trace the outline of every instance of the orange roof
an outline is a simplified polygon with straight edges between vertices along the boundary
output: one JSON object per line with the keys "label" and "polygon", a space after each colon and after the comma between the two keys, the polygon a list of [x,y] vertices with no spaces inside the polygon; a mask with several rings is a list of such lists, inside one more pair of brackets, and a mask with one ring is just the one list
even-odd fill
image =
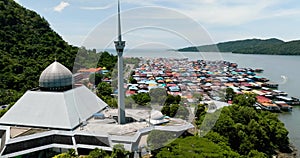
{"label": "orange roof", "polygon": [[267,98],[263,96],[256,96],[258,102],[261,103],[272,103],[272,100]]}
{"label": "orange roof", "polygon": [[83,69],[78,70],[78,72],[87,72],[94,73],[99,71],[103,69],[100,67],[99,68],[95,68]]}
{"label": "orange roof", "polygon": [[264,106],[278,106],[276,104],[270,103],[260,103]]}
{"label": "orange roof", "polygon": [[233,86],[233,83],[224,83],[224,85],[228,87]]}

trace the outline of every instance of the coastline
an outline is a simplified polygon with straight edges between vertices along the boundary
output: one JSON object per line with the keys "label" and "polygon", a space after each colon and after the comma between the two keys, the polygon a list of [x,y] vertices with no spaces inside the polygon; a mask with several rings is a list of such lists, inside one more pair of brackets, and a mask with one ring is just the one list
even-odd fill
{"label": "coastline", "polygon": [[[297,157],[297,151],[298,151],[296,147],[292,144],[291,140],[289,140],[290,145],[291,153],[278,153],[278,157]],[[200,61],[202,65],[205,64],[205,65],[214,64],[215,63],[208,63],[210,62],[204,63],[203,63]],[[141,72],[141,74],[140,73],[136,74],[137,78],[138,76],[142,78],[143,76]],[[230,65],[235,63],[227,63],[224,65]],[[181,65],[189,65],[187,64],[183,64],[183,61],[182,64],[178,64]],[[175,64],[171,64],[172,62],[171,63],[170,61],[170,66],[173,65]],[[213,75],[209,73],[207,74],[205,75]],[[157,63],[163,63],[158,61],[157,61]],[[175,73],[169,72],[170,73],[174,74]],[[205,71],[207,72],[210,70]],[[234,68],[234,67],[235,66],[231,67]],[[245,68],[246,70],[248,69],[246,68]],[[160,59],[161,60],[164,58]],[[177,58],[176,60],[178,60]],[[196,64],[195,62],[194,64]],[[213,66],[215,65],[211,65]],[[171,71],[171,68],[170,69]]]}
{"label": "coastline", "polygon": [[298,150],[294,144],[290,142],[290,149],[293,151],[290,153],[286,153],[278,152],[278,155],[277,153],[276,158],[298,158]]}
{"label": "coastline", "polygon": [[222,51],[216,52],[208,52],[192,51],[184,51],[174,50],[174,52],[187,53],[228,53],[233,54],[248,55],[264,55],[279,56],[300,56],[300,54],[296,55],[290,54],[273,54],[257,53],[246,53],[230,52],[220,52]]}

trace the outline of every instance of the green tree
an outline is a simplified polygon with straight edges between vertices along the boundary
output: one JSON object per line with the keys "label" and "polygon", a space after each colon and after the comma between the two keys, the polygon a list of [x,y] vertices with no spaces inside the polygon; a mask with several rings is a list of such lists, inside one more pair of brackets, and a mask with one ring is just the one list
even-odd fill
{"label": "green tree", "polygon": [[179,107],[179,105],[177,104],[171,104],[170,107],[170,115],[168,116],[173,117],[177,114]]}
{"label": "green tree", "polygon": [[[290,152],[289,145],[288,132],[280,121],[275,114],[265,111],[257,111],[252,107],[244,106],[245,103],[238,101],[238,103],[243,103],[244,104],[239,105],[233,105],[228,107],[224,107],[217,121],[212,129],[212,131],[227,139],[225,141],[223,138],[224,143],[227,144],[233,150],[244,156],[248,156],[250,152],[255,150],[263,154],[270,156],[274,154],[276,150],[284,152]],[[252,100],[251,98],[247,98],[241,97],[242,100],[247,99]],[[211,123],[206,121],[202,123],[209,124]],[[201,125],[202,129],[206,126]],[[207,137],[210,139],[212,137]],[[239,97],[234,98],[238,99]]]}
{"label": "green tree", "polygon": [[196,107],[195,112],[196,124],[199,125],[201,124],[204,119],[206,112],[206,108],[204,104],[198,104]]}
{"label": "green tree", "polygon": [[103,75],[99,73],[98,73],[94,73],[90,75],[89,78],[89,82],[95,85],[98,85],[101,81],[102,83]]}
{"label": "green tree", "polygon": [[97,149],[92,150],[87,157],[90,158],[101,158],[108,157],[108,155],[104,150],[96,148]]}
{"label": "green tree", "polygon": [[168,105],[164,105],[161,111],[162,113],[163,114],[167,116],[170,116],[170,105],[166,104]]}
{"label": "green tree", "polygon": [[106,69],[112,71],[115,66],[115,65],[117,62],[117,56],[115,56],[107,52],[102,52],[100,57],[98,63],[97,67],[106,67]]}
{"label": "green tree", "polygon": [[176,157],[205,157],[210,158],[229,157],[231,158],[240,157],[240,155],[229,148],[223,148],[217,144],[214,143],[205,138],[195,137],[188,137],[184,138],[179,138],[167,145],[158,152],[159,153],[155,156],[159,158]]}
{"label": "green tree", "polygon": [[112,96],[110,95],[114,92],[112,92],[112,88],[110,84],[106,82],[102,82],[98,84],[97,89],[97,94],[100,98],[104,96]]}
{"label": "green tree", "polygon": [[233,99],[235,95],[235,93],[233,89],[231,88],[226,88],[225,94],[226,92],[225,99],[226,101],[230,101],[233,100]]}
{"label": "green tree", "polygon": [[137,93],[139,94],[132,95],[132,99],[134,100],[136,104],[144,106],[148,104],[146,103],[149,103],[151,100],[149,93]]}
{"label": "green tree", "polygon": [[172,104],[179,104],[181,100],[181,97],[179,95],[175,96],[171,95],[168,94],[166,99],[165,104],[171,105]]}
{"label": "green tree", "polygon": [[238,94],[240,95],[236,95],[233,100],[233,103],[241,106],[253,107],[253,105],[254,105],[256,101],[256,97],[255,96],[257,95],[251,94]]}
{"label": "green tree", "polygon": [[133,84],[137,84],[137,80],[135,80],[131,75],[129,78],[129,83]]}
{"label": "green tree", "polygon": [[79,156],[76,155],[76,151],[73,149],[69,149],[68,152],[59,154],[53,157],[54,158],[75,158]]}
{"label": "green tree", "polygon": [[114,144],[113,150],[111,156],[111,158],[123,158],[127,157],[130,153],[131,152],[126,151],[123,145],[121,144],[116,144],[115,146]]}
{"label": "green tree", "polygon": [[249,158],[268,158],[268,157],[265,153],[261,152],[259,152],[256,150],[251,150],[247,156]]}
{"label": "green tree", "polygon": [[118,106],[117,99],[113,97],[109,96],[106,96],[102,97],[103,101],[109,105],[110,107],[117,108]]}

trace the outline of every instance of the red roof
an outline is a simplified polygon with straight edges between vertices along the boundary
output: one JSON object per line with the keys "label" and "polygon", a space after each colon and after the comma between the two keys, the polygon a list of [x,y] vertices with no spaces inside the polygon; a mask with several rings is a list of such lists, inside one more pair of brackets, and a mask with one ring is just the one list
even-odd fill
{"label": "red roof", "polygon": [[176,84],[167,84],[167,87],[171,87],[178,86]]}
{"label": "red roof", "polygon": [[126,93],[126,95],[132,95],[137,93],[135,91],[127,90]]}

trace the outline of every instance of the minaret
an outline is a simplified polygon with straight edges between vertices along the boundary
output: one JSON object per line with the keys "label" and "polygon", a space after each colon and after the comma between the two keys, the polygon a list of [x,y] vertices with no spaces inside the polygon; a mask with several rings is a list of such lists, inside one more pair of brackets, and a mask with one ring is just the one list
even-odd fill
{"label": "minaret", "polygon": [[120,8],[120,0],[118,0],[118,41],[115,41],[115,46],[118,56],[118,123],[121,124],[125,124],[126,122],[125,117],[125,113],[124,96],[124,86],[123,67],[123,52],[125,45],[125,41],[122,41],[121,28]]}

